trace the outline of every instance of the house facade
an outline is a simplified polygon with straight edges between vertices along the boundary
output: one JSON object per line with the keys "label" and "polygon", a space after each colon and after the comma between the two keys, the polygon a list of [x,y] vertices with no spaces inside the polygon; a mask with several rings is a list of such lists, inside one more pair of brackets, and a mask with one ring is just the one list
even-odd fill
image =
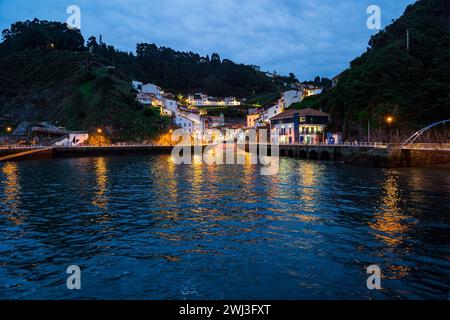
{"label": "house facade", "polygon": [[300,102],[303,100],[303,94],[301,91],[295,90],[290,90],[285,92],[284,91],[283,95],[281,103],[282,103],[285,109],[289,108],[292,104]]}
{"label": "house facade", "polygon": [[283,104],[279,103],[279,104],[273,106],[264,111],[263,116],[263,121],[269,124],[271,119],[276,116],[284,112],[284,108]]}
{"label": "house facade", "polygon": [[304,90],[304,97],[308,97],[321,94],[323,92],[323,88],[308,88]]}
{"label": "house facade", "polygon": [[148,106],[152,105],[152,102],[154,98],[154,95],[141,92],[137,94],[136,99],[138,102],[144,105]]}
{"label": "house facade", "polygon": [[169,99],[165,98],[164,100],[163,98],[163,107],[161,111],[163,115],[164,114],[170,116],[174,116],[178,111],[178,103],[174,100]]}
{"label": "house facade", "polygon": [[258,121],[261,117],[261,114],[250,114],[248,115],[247,116],[247,127],[250,128],[255,128],[257,125]]}
{"label": "house facade", "polygon": [[156,95],[154,96],[158,99],[162,99],[162,95],[163,91],[162,90],[159,86],[152,84],[149,83],[142,86],[142,93],[151,94]]}
{"label": "house facade", "polygon": [[300,110],[292,109],[287,110],[271,119],[271,142],[279,144],[313,144],[326,143],[326,138],[325,129],[329,121],[329,114],[313,109],[309,108]]}
{"label": "house facade", "polygon": [[241,105],[241,101],[234,97],[219,98],[213,97],[209,97],[208,95],[201,93],[198,93],[194,94],[188,95],[188,103],[192,106],[202,107],[213,106],[239,106]]}
{"label": "house facade", "polygon": [[132,87],[136,90],[140,92],[142,91],[143,83],[139,81],[132,81]]}

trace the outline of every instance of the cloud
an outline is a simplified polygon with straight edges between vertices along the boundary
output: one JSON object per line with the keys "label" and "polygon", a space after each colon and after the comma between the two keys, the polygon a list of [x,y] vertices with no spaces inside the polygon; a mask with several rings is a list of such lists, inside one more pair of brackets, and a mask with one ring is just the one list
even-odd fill
{"label": "cloud", "polygon": [[[318,75],[331,77],[346,68],[351,60],[365,51],[370,35],[374,33],[366,28],[366,9],[374,1],[364,0],[312,0],[153,0],[149,1],[133,0],[75,0],[65,1],[35,0],[32,5],[28,0],[7,1],[0,0],[0,27],[5,28],[15,21],[37,18],[41,19],[65,21],[67,17],[66,9],[69,4],[79,5],[82,11],[82,32],[85,37],[101,34],[105,42],[127,51],[134,51],[137,42],[150,42],[180,50],[197,52],[204,55],[216,52],[223,58],[227,58],[239,63],[260,65],[263,69],[285,73],[294,72],[300,79],[309,80]],[[413,0],[377,0],[382,10],[383,25],[401,15],[407,5],[414,2]]]}

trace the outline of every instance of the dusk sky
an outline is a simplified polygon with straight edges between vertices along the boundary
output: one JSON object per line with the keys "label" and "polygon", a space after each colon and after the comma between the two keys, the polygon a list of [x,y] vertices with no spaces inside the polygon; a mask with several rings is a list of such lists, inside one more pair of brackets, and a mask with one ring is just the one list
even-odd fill
{"label": "dusk sky", "polygon": [[365,51],[369,38],[376,31],[366,28],[367,15],[366,10],[370,4],[380,5],[382,12],[382,28],[401,15],[408,4],[414,3],[414,0],[316,0],[312,1],[296,0],[153,0],[146,1],[139,0],[72,0],[68,1],[34,0],[0,0],[0,27],[2,31],[16,21],[37,18],[43,20],[53,20],[65,22],[68,16],[66,9],[69,5],[76,4],[81,8],[81,31],[86,40],[91,35],[102,35],[104,42],[122,50],[134,52],[136,43],[141,42],[153,43],[182,51],[191,51],[204,55],[216,52],[222,57],[240,63],[260,65],[265,70],[287,74],[292,71],[300,80],[311,80],[317,75],[332,77],[347,67],[350,61]]}

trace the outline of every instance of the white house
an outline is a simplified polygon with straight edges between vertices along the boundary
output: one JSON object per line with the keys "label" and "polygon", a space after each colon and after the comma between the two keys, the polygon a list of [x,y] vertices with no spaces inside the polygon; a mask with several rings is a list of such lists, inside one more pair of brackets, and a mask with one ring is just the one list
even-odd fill
{"label": "white house", "polygon": [[321,94],[323,92],[323,88],[309,88],[304,90],[304,96],[307,97]]}
{"label": "white house", "polygon": [[303,94],[301,91],[295,90],[290,90],[285,92],[284,93],[282,99],[282,100],[284,104],[284,108],[289,108],[292,104],[300,102],[303,100]]}
{"label": "white house", "polygon": [[180,111],[176,114],[174,119],[175,123],[180,127],[187,133],[191,134],[193,138],[198,141],[202,141],[205,127],[205,119],[198,114],[189,112]]}
{"label": "white house", "polygon": [[180,127],[186,133],[192,134],[194,130],[194,121],[180,114],[177,114],[175,117],[174,121],[176,125]]}
{"label": "white house", "polygon": [[188,97],[188,101],[190,105],[195,106],[239,106],[241,105],[241,101],[240,101],[234,97],[219,98],[213,97],[209,97],[208,95],[201,93],[198,93],[194,94],[190,94]]}
{"label": "white house", "polygon": [[228,106],[239,106],[241,105],[241,101],[240,101],[234,97],[228,97],[224,99],[224,104]]}
{"label": "white house", "polygon": [[142,86],[142,92],[145,93],[149,94],[153,94],[155,95],[157,99],[162,99],[162,90],[159,86],[152,84],[149,83]]}
{"label": "white house", "polygon": [[270,119],[283,112],[284,112],[284,108],[283,104],[278,104],[271,107],[264,111],[263,116],[263,121],[267,123],[269,123]]}
{"label": "white house", "polygon": [[152,102],[154,98],[154,95],[141,92],[139,93],[138,93],[136,98],[138,102],[144,105],[148,106],[152,105]]}
{"label": "white house", "polygon": [[174,100],[169,99],[165,98],[164,100],[163,98],[163,104],[162,113],[172,116],[178,113],[178,105],[176,101]]}
{"label": "white house", "polygon": [[134,89],[139,91],[140,92],[142,90],[143,84],[142,82],[136,81],[133,80],[132,82],[132,86]]}

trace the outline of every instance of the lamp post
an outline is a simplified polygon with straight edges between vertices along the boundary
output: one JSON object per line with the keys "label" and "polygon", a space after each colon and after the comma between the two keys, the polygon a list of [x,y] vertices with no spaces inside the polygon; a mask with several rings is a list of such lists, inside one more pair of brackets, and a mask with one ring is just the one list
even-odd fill
{"label": "lamp post", "polygon": [[388,143],[392,142],[391,141],[391,124],[392,124],[394,120],[392,116],[388,116],[386,119],[386,121],[388,124]]}
{"label": "lamp post", "polygon": [[7,134],[8,133],[11,133],[12,132],[12,128],[8,126],[6,129]]}

